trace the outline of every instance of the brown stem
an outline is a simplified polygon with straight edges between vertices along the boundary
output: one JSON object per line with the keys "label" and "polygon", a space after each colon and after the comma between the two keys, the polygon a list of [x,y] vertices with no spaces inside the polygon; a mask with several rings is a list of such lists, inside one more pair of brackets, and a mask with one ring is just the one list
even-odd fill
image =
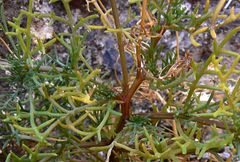
{"label": "brown stem", "polygon": [[180,59],[179,52],[179,35],[177,30],[176,32],[176,47],[177,61],[181,60]]}
{"label": "brown stem", "polygon": [[98,143],[92,142],[81,142],[80,145],[81,148],[84,148],[97,147],[109,145],[112,141],[110,140],[104,140]]}
{"label": "brown stem", "polygon": [[130,114],[130,105],[131,99],[134,94],[137,90],[143,81],[144,80],[144,76],[143,72],[141,68],[141,54],[140,56],[141,48],[141,40],[139,40],[137,45],[136,48],[137,67],[137,74],[135,79],[128,92],[126,93],[122,93],[124,94],[120,97],[123,102],[121,105],[121,109],[122,115],[119,122],[116,132],[118,132],[122,130],[126,122],[127,119],[128,121]]}
{"label": "brown stem", "polygon": [[121,131],[123,128],[126,122],[127,119],[128,121],[130,114],[130,102],[128,101],[126,101],[120,105],[121,107],[121,111],[122,115],[118,123],[118,125],[116,131],[117,133]]}
{"label": "brown stem", "polygon": [[[226,127],[224,123],[220,121],[213,119],[209,119],[201,117],[190,117],[183,115],[178,115],[177,118],[189,120],[197,122],[203,125],[217,125],[215,126],[222,129],[226,129]],[[174,113],[166,113],[162,112],[158,112],[156,113],[144,113],[134,114],[136,115],[147,116],[152,119],[174,119],[176,118]],[[228,123],[228,127],[230,130],[234,130],[233,125],[229,124]]]}
{"label": "brown stem", "polygon": [[143,71],[141,67],[141,40],[139,40],[137,45],[136,46],[136,50],[137,66],[137,73],[136,78],[130,88],[126,96],[126,100],[131,100],[132,97],[138,88],[141,84],[144,79]]}
{"label": "brown stem", "polygon": [[143,0],[142,7],[141,12],[142,10],[141,21],[141,28],[144,33],[145,34],[146,34],[145,25],[146,14],[147,10],[146,12],[147,8],[147,0]]}
{"label": "brown stem", "polygon": [[161,30],[159,30],[159,35],[160,36],[151,38],[151,44],[152,48],[155,48],[162,37],[166,30],[163,24],[163,28],[162,26]]}
{"label": "brown stem", "polygon": [[[119,122],[117,127],[116,132],[120,132],[124,126],[126,121],[129,117],[130,113],[130,102],[131,98],[126,98],[129,89],[128,82],[128,75],[126,58],[124,49],[122,32],[117,32],[118,47],[119,49],[120,59],[122,71],[123,80],[122,84],[122,88],[123,90],[122,95],[118,97],[123,102],[121,105],[121,109],[122,115]],[[113,16],[116,28],[119,29],[121,28],[118,11],[117,8],[115,0],[110,0],[111,3]]]}
{"label": "brown stem", "polygon": [[140,71],[131,87],[126,95],[127,96],[122,96],[122,99],[123,103],[121,105],[122,116],[121,116],[116,132],[118,132],[122,130],[126,122],[127,119],[128,121],[130,114],[130,105],[131,99],[134,94],[143,81],[144,79],[142,72]]}
{"label": "brown stem", "polygon": [[0,39],[0,40],[6,48],[12,55],[13,53],[13,52],[8,45],[2,38],[1,36]]}

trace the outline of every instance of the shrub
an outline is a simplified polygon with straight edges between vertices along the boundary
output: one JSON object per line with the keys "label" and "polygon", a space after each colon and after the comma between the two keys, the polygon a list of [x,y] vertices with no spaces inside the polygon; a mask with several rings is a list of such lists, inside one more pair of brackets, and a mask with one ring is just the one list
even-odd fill
{"label": "shrub", "polygon": [[[233,6],[228,14],[220,12],[224,6],[226,0],[220,0],[213,10],[209,9],[210,0],[206,0],[205,6],[198,5],[191,13],[184,8],[182,0],[164,0],[140,1],[129,0],[139,7],[142,15],[134,17],[140,21],[130,28],[123,28],[120,22],[118,10],[115,0],[110,0],[112,10],[106,10],[101,1],[87,1],[89,5],[93,5],[98,14],[80,18],[75,22],[69,4],[69,0],[61,0],[66,12],[67,18],[60,17],[53,12],[47,14],[32,12],[33,0],[29,0],[28,11],[21,10],[19,15],[7,24],[3,14],[1,28],[5,31],[10,47],[5,44],[9,52],[9,59],[1,61],[1,68],[10,71],[11,75],[7,79],[13,87],[11,95],[3,94],[1,117],[4,125],[1,130],[10,133],[0,136],[4,141],[3,151],[8,154],[6,161],[75,161],[79,160],[104,161],[139,161],[166,160],[181,161],[185,155],[196,154],[198,159],[202,158],[205,152],[209,152],[221,161],[218,151],[229,145],[233,150],[239,149],[239,133],[240,83],[239,76],[240,70],[238,66],[240,57],[239,53],[225,49],[224,45],[239,31],[240,27],[230,29],[223,39],[218,41],[217,30],[240,18],[240,13],[235,14]],[[105,72],[91,66],[83,54],[87,31],[102,30],[112,33],[117,39],[122,75],[118,78],[120,90],[115,90],[118,85],[109,83],[102,78]],[[188,51],[183,52],[179,50],[178,32],[189,32],[189,38],[194,46],[200,48],[201,44],[196,38],[203,33],[209,33],[212,41],[212,52],[206,61],[198,62],[194,61]],[[66,24],[70,30],[62,33],[55,33],[53,39],[46,41],[41,39],[32,33],[31,26],[33,19],[49,18],[54,22]],[[143,94],[144,87],[156,95],[146,96],[153,110],[146,113],[135,113],[131,105],[133,96],[137,93]],[[167,51],[160,44],[166,30],[176,34],[176,49]],[[68,54],[67,59],[62,61],[55,49],[58,42],[66,49]],[[21,152],[7,151],[10,141],[14,141],[21,149]],[[204,84],[200,79],[213,75],[216,79],[213,84]],[[130,71],[126,58],[126,51],[131,54],[134,61]],[[89,25],[89,19],[100,19],[103,25]],[[230,67],[224,62],[224,58],[232,58]],[[206,91],[210,94],[204,102],[201,98]],[[85,28],[85,32],[79,31],[80,26]],[[21,24],[26,17],[26,26]],[[161,106],[153,103],[156,99]],[[54,3],[58,0],[51,0],[50,3]],[[234,151],[231,158],[236,155]],[[208,133],[208,138],[203,134]],[[8,97],[7,102],[3,101]]]}

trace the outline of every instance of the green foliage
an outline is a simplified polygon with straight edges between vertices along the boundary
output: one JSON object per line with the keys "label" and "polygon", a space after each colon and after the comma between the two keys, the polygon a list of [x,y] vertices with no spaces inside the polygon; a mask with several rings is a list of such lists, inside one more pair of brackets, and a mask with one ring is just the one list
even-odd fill
{"label": "green foliage", "polygon": [[[89,25],[89,19],[99,18],[97,15],[91,15],[85,18],[81,17],[75,22],[68,0],[61,0],[68,18],[59,17],[53,12],[46,14],[33,12],[33,0],[29,0],[28,11],[21,10],[19,15],[11,22],[7,22],[3,14],[3,6],[1,2],[1,28],[5,33],[10,43],[10,47],[8,60],[1,61],[4,70],[9,70],[11,74],[7,79],[12,88],[12,94],[1,96],[0,116],[4,126],[0,128],[0,132],[5,131],[10,135],[0,135],[0,139],[4,139],[3,153],[8,154],[6,161],[67,161],[76,160],[109,161],[116,159],[123,161],[139,161],[168,160],[179,161],[180,155],[196,154],[199,160],[205,153],[210,151],[215,153],[227,145],[239,150],[240,118],[240,89],[239,68],[240,54],[223,48],[236,33],[240,31],[240,27],[233,28],[226,35],[223,40],[217,41],[216,30],[240,18],[240,13],[235,14],[233,7],[228,15],[221,15],[220,11],[223,7],[225,0],[220,0],[213,11],[209,11],[209,1],[206,1],[204,10],[200,14],[199,4],[192,13],[183,7],[183,0],[174,0],[130,1],[143,8],[140,23],[130,29],[123,29],[120,24],[115,1],[111,0],[112,8],[104,13],[103,7],[96,1],[91,2],[95,7],[103,26]],[[82,33],[78,30],[82,26],[89,31],[103,29],[117,36],[123,79],[120,83],[120,90],[116,91],[118,87],[101,79],[100,69],[94,69],[88,62],[83,54],[87,32]],[[208,31],[211,36],[213,52],[205,62],[198,63],[187,56],[180,56],[179,51],[178,32],[189,32],[191,42],[195,46],[202,46],[194,39],[200,34]],[[149,85],[148,89],[158,95],[163,106],[159,109],[152,105],[153,112],[136,114],[129,117],[131,99],[136,92],[141,91],[145,82]],[[54,38],[44,42],[30,31],[32,20],[37,19],[47,18],[67,25],[70,30],[65,33],[55,33]],[[176,50],[170,50],[166,53],[161,43],[162,37],[167,30],[173,33],[176,32],[177,45]],[[130,72],[127,69],[127,65],[124,45],[126,41],[131,46],[129,50],[135,62]],[[67,60],[62,61],[56,50],[56,43],[60,43],[66,50],[68,54]],[[209,75],[217,78],[215,83],[210,85],[202,83],[201,79]],[[21,153],[8,150],[7,145],[13,140],[21,149]],[[206,102],[200,99],[202,94],[197,91],[208,91],[210,95]],[[205,128],[201,125],[207,125],[209,137],[204,137]],[[230,66],[224,63],[224,58],[231,58]],[[151,102],[156,99],[152,96],[148,98]],[[162,99],[159,92],[166,95]],[[220,133],[218,128],[226,130]],[[25,17],[27,24],[22,24]],[[223,23],[217,23],[220,18]],[[136,80],[131,82],[131,76]],[[164,119],[169,119],[171,124]],[[115,24],[111,22],[113,17]],[[206,22],[209,26],[203,26]],[[216,97],[219,93],[222,97]],[[49,3],[58,2],[53,0]],[[234,78],[235,74],[239,79]],[[164,56],[159,55],[164,52]],[[40,55],[40,59],[35,58]]]}
{"label": "green foliage", "polygon": [[115,96],[116,98],[116,95],[113,90],[110,89],[107,85],[103,84],[98,84],[96,90],[94,91],[93,98],[95,98],[97,100],[109,100],[114,99]]}
{"label": "green foliage", "polygon": [[[169,28],[171,28],[175,30],[179,30],[186,29],[186,21],[183,21],[189,17],[187,11],[186,7],[183,6],[183,0],[175,0],[170,3],[167,3],[169,2],[162,0],[158,0],[160,1],[152,1],[150,4],[150,9],[153,10],[153,14],[157,14],[156,15],[158,21],[158,25],[164,25],[162,24],[169,25]],[[157,26],[152,29],[158,28],[158,26]]]}

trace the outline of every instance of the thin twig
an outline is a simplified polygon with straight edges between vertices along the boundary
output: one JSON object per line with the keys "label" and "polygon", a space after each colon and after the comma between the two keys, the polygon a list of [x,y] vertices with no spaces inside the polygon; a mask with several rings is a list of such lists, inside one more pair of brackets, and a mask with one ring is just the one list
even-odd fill
{"label": "thin twig", "polygon": [[147,12],[146,9],[147,4],[147,0],[143,0],[141,12],[142,13],[141,18],[141,29],[146,35],[145,26],[146,12]]}
{"label": "thin twig", "polygon": [[114,74],[116,81],[117,82],[119,86],[121,86],[121,82],[118,76],[117,71],[117,64],[119,60],[119,56],[118,56],[115,63],[114,70]]}
{"label": "thin twig", "polygon": [[9,47],[7,43],[0,37],[0,40],[10,53],[13,54],[13,52]]}
{"label": "thin twig", "polygon": [[108,19],[106,15],[102,10],[100,6],[98,4],[97,0],[87,0],[87,6],[89,6],[89,3],[92,3],[95,7],[98,12],[101,16],[101,17],[104,21],[105,24],[104,25],[108,26],[106,27],[111,27],[111,24]]}
{"label": "thin twig", "polygon": [[[45,66],[40,66],[40,67],[36,65],[33,65],[32,69],[33,67],[33,69],[37,68],[40,70],[38,71],[47,72],[54,70],[58,71],[59,72],[63,72],[64,70],[64,69],[59,67]],[[1,65],[4,65],[1,67],[8,68],[12,68],[12,64],[10,64],[6,61],[2,61],[0,60]],[[27,66],[24,68],[28,69],[31,67]]]}
{"label": "thin twig", "polygon": [[[199,123],[200,124],[207,125],[211,126],[209,125],[215,125],[217,128],[226,129],[226,127],[224,123],[218,120],[213,119],[209,119],[202,117],[189,117],[184,115],[180,115],[176,116],[175,115],[174,113],[170,113],[156,112],[158,113],[154,112],[156,113],[143,113],[133,114],[136,115],[147,116],[152,119],[173,119],[178,118],[188,120],[194,121]],[[235,130],[234,129],[232,124],[228,124],[228,128],[231,130]]]}
{"label": "thin twig", "polygon": [[111,140],[105,140],[98,143],[94,142],[84,142],[80,143],[80,147],[83,148],[97,147],[109,145],[111,142]]}
{"label": "thin twig", "polygon": [[181,60],[180,59],[179,52],[179,35],[177,30],[176,32],[176,49],[177,61]]}
{"label": "thin twig", "polygon": [[[127,65],[125,53],[124,49],[123,40],[122,32],[117,32],[118,47],[119,49],[120,59],[122,71],[123,79],[122,88],[123,86],[123,92],[126,93],[126,91],[127,91],[129,87],[128,86],[128,76]],[[116,1],[114,0],[109,0],[111,1],[112,11],[113,15],[116,28],[116,29],[120,29],[121,27],[119,17],[118,10],[116,5]]]}

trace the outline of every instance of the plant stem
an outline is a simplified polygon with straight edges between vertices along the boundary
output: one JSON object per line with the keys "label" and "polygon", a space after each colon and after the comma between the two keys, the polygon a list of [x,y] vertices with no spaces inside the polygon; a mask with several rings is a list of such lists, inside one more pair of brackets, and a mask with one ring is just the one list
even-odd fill
{"label": "plant stem", "polygon": [[[121,104],[121,109],[122,115],[118,123],[116,130],[117,133],[121,131],[123,128],[130,115],[130,104],[129,100],[125,100],[124,103]],[[123,99],[124,101],[124,98]]]}
{"label": "plant stem", "polygon": [[[120,132],[123,128],[126,122],[126,120],[128,120],[130,113],[130,101],[132,96],[137,88],[132,88],[131,86],[131,93],[128,92],[129,88],[128,83],[128,75],[126,58],[124,48],[123,41],[123,37],[122,32],[117,32],[118,48],[119,48],[120,60],[122,72],[123,79],[122,84],[122,95],[119,96],[119,97],[123,102],[121,105],[121,109],[122,115],[119,122],[117,127],[116,132]],[[117,29],[121,29],[120,20],[119,21],[119,16],[115,0],[110,0],[111,3],[113,16],[116,28]],[[138,87],[141,83],[137,85],[136,85],[136,83],[132,85],[134,85]]]}
{"label": "plant stem", "polygon": [[97,0],[93,0],[92,2],[98,12],[101,16],[103,20],[104,26],[109,26],[110,28],[111,25],[106,15],[101,8],[102,7],[104,10],[105,10],[105,8],[104,6],[103,8],[101,3],[100,3],[101,7],[98,5],[98,4]]}
{"label": "plant stem", "polygon": [[128,119],[130,115],[130,102],[132,97],[137,90],[139,86],[140,86],[144,79],[144,75],[142,70],[141,67],[141,58],[140,54],[141,50],[141,40],[139,40],[137,46],[136,44],[136,49],[137,67],[137,75],[135,79],[128,92],[127,93],[123,93],[123,96],[121,96],[121,100],[124,102],[121,105],[122,112],[122,116],[119,122],[116,132],[120,132],[123,128],[125,124],[126,120],[128,120]]}
{"label": "plant stem", "polygon": [[[175,118],[175,113],[171,113],[157,112],[158,113],[154,112],[156,113],[144,113],[134,114],[136,115],[147,116],[152,119],[172,119],[172,120],[176,118],[184,119],[187,120],[194,121],[200,124],[207,125],[217,125],[215,126],[222,129],[226,129],[226,127],[224,123],[220,121],[216,120],[214,120],[202,117],[191,117],[183,115],[179,115],[176,117]],[[234,125],[228,124],[228,128],[229,126],[230,130],[233,130],[234,129],[233,126]]]}
{"label": "plant stem", "polygon": [[134,81],[129,90],[127,96],[126,94],[126,99],[130,100],[134,94],[135,92],[141,84],[144,79],[143,70],[142,72],[141,65],[141,58],[140,54],[141,50],[141,42],[139,39],[137,46],[136,45],[136,50],[137,66],[137,73],[135,81]]}
{"label": "plant stem", "polygon": [[[123,78],[122,89],[123,87],[123,92],[126,93],[126,91],[127,91],[129,87],[128,86],[128,76],[127,65],[125,53],[124,48],[123,41],[122,32],[117,32],[118,47],[119,49],[120,59],[122,71]],[[120,23],[118,12],[115,0],[110,0],[112,8],[112,11],[113,15],[116,28],[119,29],[121,28]]]}
{"label": "plant stem", "polygon": [[[32,20],[32,16],[31,15],[27,15],[27,20],[26,35],[26,49],[24,57],[25,61],[27,58],[28,57],[30,57],[31,39],[31,34],[30,29]],[[32,10],[33,0],[30,0],[29,3],[28,12],[31,13],[32,13]]]}
{"label": "plant stem", "polygon": [[145,27],[146,11],[147,7],[147,0],[143,0],[142,7],[141,11],[142,9],[141,21],[141,27],[142,31],[146,34]]}

